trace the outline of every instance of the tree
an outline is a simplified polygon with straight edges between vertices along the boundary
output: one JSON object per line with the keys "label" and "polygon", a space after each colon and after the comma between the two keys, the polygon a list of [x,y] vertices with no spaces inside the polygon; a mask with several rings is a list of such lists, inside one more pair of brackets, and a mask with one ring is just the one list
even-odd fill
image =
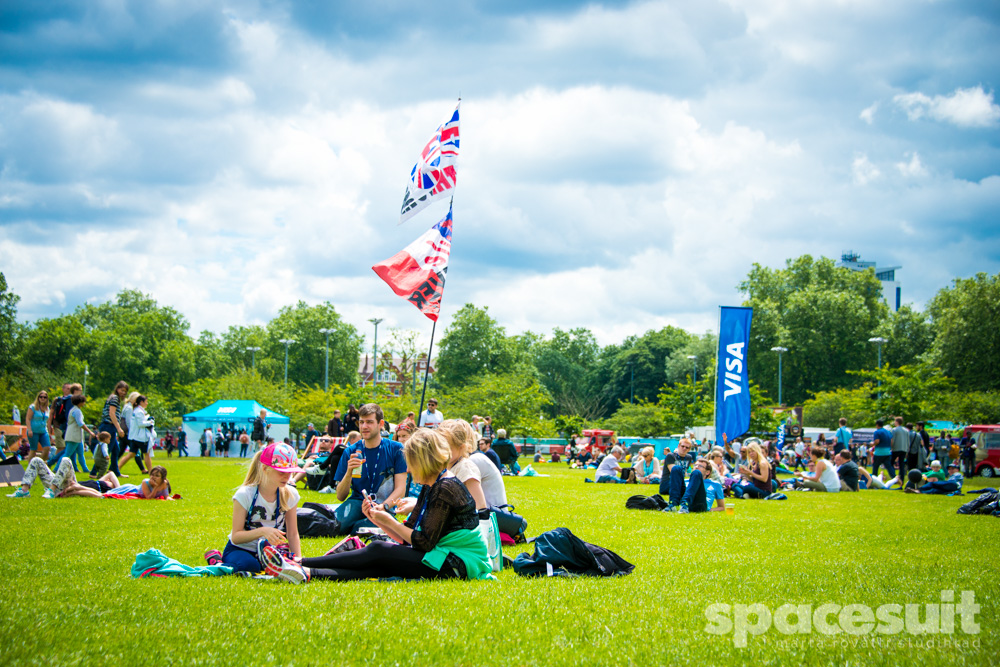
{"label": "tree", "polygon": [[324,382],[326,346],[326,335],[319,330],[325,328],[334,330],[329,335],[329,383],[344,386],[357,383],[357,374],[359,358],[362,348],[362,341],[353,325],[343,322],[333,305],[326,302],[313,307],[300,300],[294,307],[286,305],[267,325],[263,352],[257,352],[258,364],[262,361],[262,354],[277,362],[282,374],[274,378],[283,380],[284,372],[285,346],[280,339],[290,339],[296,342],[288,346],[288,382],[322,386]]}
{"label": "tree", "polygon": [[622,435],[645,437],[653,437],[669,435],[671,431],[668,421],[671,417],[668,410],[655,403],[641,400],[637,403],[620,402],[618,410],[606,420],[604,426]]}
{"label": "tree", "polygon": [[712,423],[714,418],[714,402],[711,394],[714,383],[710,384],[708,379],[698,381],[696,385],[692,383],[689,375],[687,383],[679,383],[669,387],[665,386],[658,398],[658,405],[665,410],[667,430],[671,433],[680,433],[691,427]]}
{"label": "tree", "polygon": [[550,339],[538,341],[534,346],[534,365],[543,384],[553,400],[552,414],[578,415],[587,420],[600,417],[604,409],[602,394],[593,390],[593,375],[601,350],[592,332],[582,327],[567,332],[556,327]]}
{"label": "tree", "polygon": [[514,356],[505,334],[505,329],[489,316],[487,307],[478,308],[468,302],[456,314],[441,340],[437,360],[437,370],[435,377],[442,386],[452,391],[473,383],[488,375],[504,375],[513,369]]}
{"label": "tree", "polygon": [[[716,362],[718,350],[718,336],[711,332],[707,332],[700,337],[692,336],[690,341],[668,357],[665,368],[666,382],[670,384],[682,383],[686,381],[690,382],[690,377],[697,365],[697,378],[707,380],[710,387],[714,385],[716,370]],[[689,359],[688,356],[697,356],[695,360]]]}
{"label": "tree", "polygon": [[876,403],[871,398],[870,384],[855,388],[841,388],[816,393],[813,397],[805,401],[803,408],[803,420],[806,426],[826,428],[832,430],[837,429],[839,418],[845,418],[851,427],[862,427],[874,424]]}
{"label": "tree", "polygon": [[14,367],[14,360],[18,352],[19,326],[16,320],[17,307],[20,297],[9,290],[4,274],[0,271],[0,371],[5,371]]}
{"label": "tree", "polygon": [[613,406],[632,400],[633,392],[635,400],[653,401],[667,382],[666,360],[691,342],[693,338],[688,332],[670,325],[658,331],[649,330],[641,337],[629,336],[621,345],[609,345],[603,349],[594,378],[599,384],[592,390],[600,392],[607,405]]}
{"label": "tree", "polygon": [[934,333],[925,313],[915,310],[908,304],[903,304],[897,312],[891,312],[888,318],[875,330],[875,335],[886,338],[888,342],[883,344],[883,364],[892,367],[908,366],[918,363],[930,349],[934,338]]}
{"label": "tree", "polygon": [[420,333],[411,329],[390,328],[389,333],[389,340],[387,347],[390,355],[397,357],[396,366],[398,378],[401,384],[400,396],[405,395],[413,389],[414,381],[418,375],[417,366],[418,361],[426,359],[427,354],[420,342]]}
{"label": "tree", "polygon": [[928,310],[932,318],[935,337],[930,356],[932,363],[941,368],[945,374],[959,382],[964,389],[984,391],[1000,389],[1000,278],[1000,273],[990,276],[979,272],[972,278],[955,280],[951,287],[941,289],[929,303]]}
{"label": "tree", "polygon": [[533,373],[512,372],[503,374],[488,374],[479,376],[458,391],[446,395],[444,405],[448,407],[446,414],[452,416],[491,415],[494,428],[506,428],[509,438],[518,435],[533,437],[549,431],[551,426],[543,422],[543,409],[551,400]]}
{"label": "tree", "polygon": [[832,259],[805,256],[787,260],[785,269],[773,270],[756,264],[738,288],[748,297],[743,304],[754,308],[748,359],[750,377],[770,388],[777,389],[778,357],[770,348],[781,345],[789,351],[783,355],[783,401],[792,404],[801,402],[812,392],[851,386],[858,382],[846,371],[874,366],[875,350],[868,340],[889,318],[888,308],[881,299],[881,285],[871,269],[861,272],[836,267]]}

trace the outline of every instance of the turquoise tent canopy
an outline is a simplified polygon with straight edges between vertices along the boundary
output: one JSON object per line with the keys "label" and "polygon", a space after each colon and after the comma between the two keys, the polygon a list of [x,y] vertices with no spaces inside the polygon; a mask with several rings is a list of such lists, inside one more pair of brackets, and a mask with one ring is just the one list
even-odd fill
{"label": "turquoise tent canopy", "polygon": [[290,424],[289,417],[279,414],[252,400],[220,400],[200,410],[183,415],[182,422],[224,423],[251,424],[263,408],[267,414],[266,420],[272,424]]}

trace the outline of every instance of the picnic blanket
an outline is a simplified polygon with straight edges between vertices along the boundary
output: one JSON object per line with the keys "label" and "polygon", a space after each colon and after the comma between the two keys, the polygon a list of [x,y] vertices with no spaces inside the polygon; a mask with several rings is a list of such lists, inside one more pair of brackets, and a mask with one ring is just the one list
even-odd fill
{"label": "picnic blanket", "polygon": [[166,556],[156,549],[150,549],[143,553],[137,554],[136,559],[131,569],[132,578],[159,577],[188,577],[219,576],[232,574],[234,570],[229,566],[222,565],[193,567],[183,564],[176,560]]}
{"label": "picnic blanket", "polygon": [[[139,493],[132,492],[124,493],[113,493],[114,489],[104,494],[104,498],[119,499],[146,499]],[[181,494],[175,494],[169,498],[176,500],[182,499]],[[152,498],[149,500],[168,500],[168,497],[159,497],[157,498]]]}

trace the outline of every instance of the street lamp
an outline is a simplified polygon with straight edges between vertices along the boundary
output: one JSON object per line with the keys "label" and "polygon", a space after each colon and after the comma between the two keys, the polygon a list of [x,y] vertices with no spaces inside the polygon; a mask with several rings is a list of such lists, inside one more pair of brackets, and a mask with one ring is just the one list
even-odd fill
{"label": "street lamp", "polygon": [[779,358],[778,379],[778,402],[779,406],[783,404],[782,401],[782,354],[788,351],[785,347],[776,346],[771,348],[771,351],[778,353]]}
{"label": "street lamp", "polygon": [[251,351],[252,357],[252,370],[255,370],[255,352],[262,349],[259,347],[248,347],[244,349],[247,351]]}
{"label": "street lamp", "polygon": [[90,365],[91,364],[87,363],[83,365],[83,395],[86,396],[87,394],[87,376],[90,375]]}
{"label": "street lamp", "polygon": [[329,360],[329,335],[336,330],[329,328],[321,328],[318,332],[325,334],[325,368],[324,391],[328,391]]}
{"label": "street lamp", "polygon": [[384,320],[381,318],[372,318],[367,320],[375,326],[374,341],[374,356],[373,379],[373,387],[377,387],[377,369],[378,365],[377,348],[377,337],[378,325]]}
{"label": "street lamp", "polygon": [[[881,360],[882,358],[881,353],[881,349],[883,344],[888,342],[888,339],[881,337],[873,337],[869,339],[869,343],[876,343],[878,351],[878,368],[881,372],[882,365]],[[877,386],[880,387],[881,383],[880,376],[877,376]],[[881,395],[879,391],[879,398],[881,398]]]}
{"label": "street lamp", "polygon": [[290,345],[296,342],[295,340],[291,339],[280,339],[279,342],[285,345],[285,359],[284,378],[284,382],[285,388],[287,391],[288,365],[288,349]]}

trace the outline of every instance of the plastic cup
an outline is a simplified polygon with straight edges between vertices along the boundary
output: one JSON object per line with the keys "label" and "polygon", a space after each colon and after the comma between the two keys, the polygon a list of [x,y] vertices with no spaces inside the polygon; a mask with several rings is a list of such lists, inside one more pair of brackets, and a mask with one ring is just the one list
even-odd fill
{"label": "plastic cup", "polygon": [[735,512],[735,504],[733,503],[726,503],[725,506],[725,510],[726,514],[730,516],[734,516]]}

